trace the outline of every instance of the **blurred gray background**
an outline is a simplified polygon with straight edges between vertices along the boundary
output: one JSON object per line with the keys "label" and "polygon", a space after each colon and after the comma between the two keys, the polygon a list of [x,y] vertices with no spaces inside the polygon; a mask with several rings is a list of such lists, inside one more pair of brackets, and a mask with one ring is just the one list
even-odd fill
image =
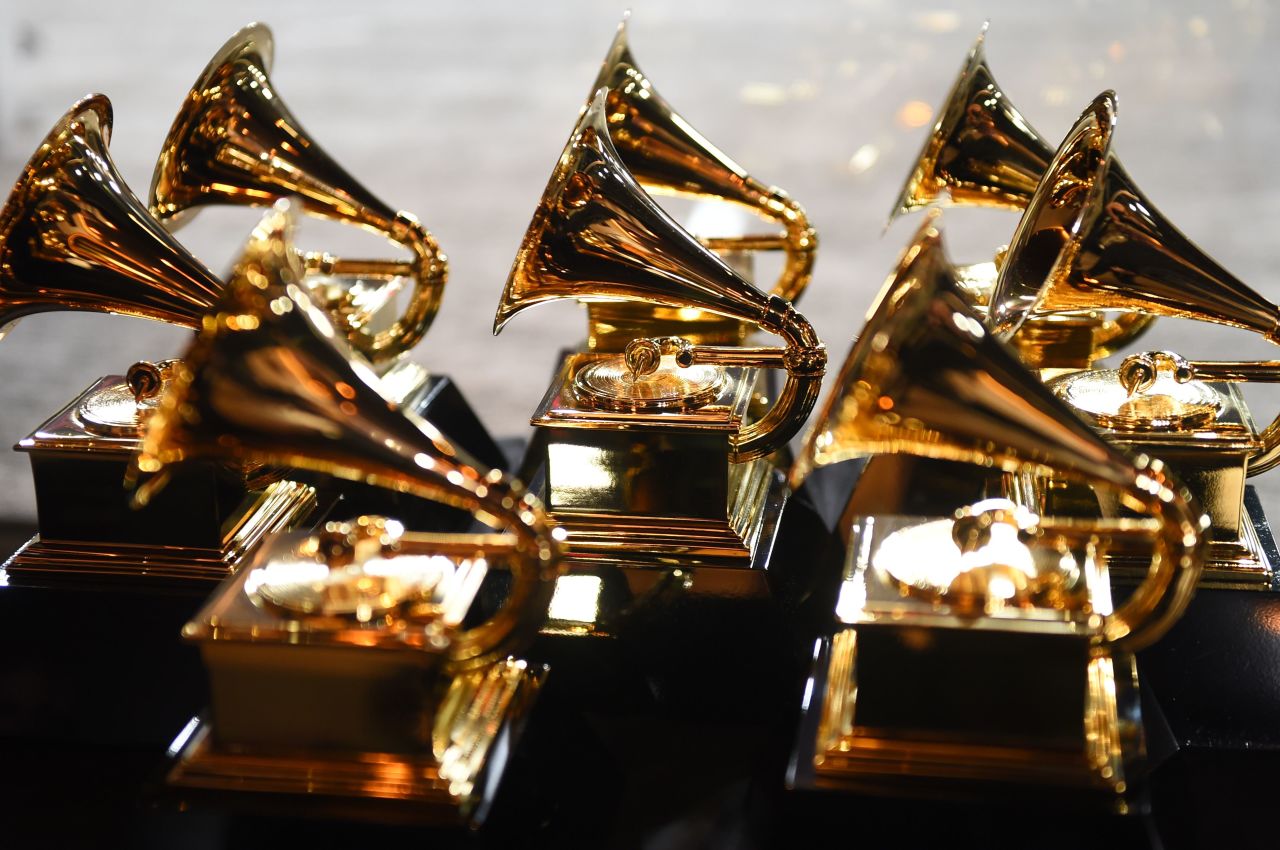
{"label": "blurred gray background", "polygon": [[[661,92],[699,130],[763,181],[784,187],[807,208],[822,237],[815,279],[802,304],[839,363],[915,222],[901,222],[882,235],[886,213],[982,20],[991,19],[987,53],[997,79],[1035,127],[1056,140],[1096,92],[1113,87],[1120,94],[1121,120],[1116,147],[1131,175],[1168,216],[1218,260],[1272,299],[1280,299],[1273,261],[1280,219],[1273,151],[1280,136],[1280,25],[1275,4],[1259,0],[1192,2],[807,2],[632,0],[631,42],[636,58]],[[220,2],[204,4],[17,1],[0,4],[0,173],[11,180],[63,110],[87,91],[104,91],[116,106],[111,154],[135,192],[145,195],[161,142],[188,87],[223,41],[248,20],[265,20],[276,34],[274,85],[315,139],[388,203],[414,211],[438,237],[451,259],[451,277],[442,312],[415,356],[431,369],[452,374],[496,436],[520,435],[545,388],[558,349],[583,337],[584,315],[571,304],[544,306],[522,315],[497,339],[490,335],[493,312],[516,248],[625,6],[621,3]],[[0,439],[14,443],[103,373],[121,373],[135,360],[175,355],[187,334],[139,319],[46,313],[24,320],[0,346]],[[1199,357],[1265,358],[1276,352],[1244,332],[1164,320],[1140,344]],[[246,210],[208,210],[180,232],[184,241],[217,271],[226,267],[258,215]],[[943,220],[955,260],[986,259],[1017,223],[1009,212],[953,210]],[[25,456],[0,451],[0,516],[30,517],[34,504]],[[307,223],[302,247],[372,252],[379,240]],[[1280,405],[1280,396],[1250,389],[1256,417],[1268,422]],[[1278,510],[1280,485],[1264,481],[1265,503]]]}

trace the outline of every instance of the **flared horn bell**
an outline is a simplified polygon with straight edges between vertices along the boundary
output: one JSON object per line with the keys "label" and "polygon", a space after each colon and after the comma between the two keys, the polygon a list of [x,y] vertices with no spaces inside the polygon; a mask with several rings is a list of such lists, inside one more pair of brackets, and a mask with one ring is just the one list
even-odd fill
{"label": "flared horn bell", "polygon": [[[606,92],[602,88],[580,120],[554,171],[516,257],[494,319],[495,335],[519,311],[535,304],[556,299],[614,300],[708,311],[754,325],[785,340],[788,347],[769,364],[779,366],[785,357],[788,379],[770,412],[736,436],[733,458],[739,462],[770,453],[796,433],[816,401],[826,363],[825,350],[809,322],[782,298],[766,295],[746,281],[665,213],[633,178],[613,147],[606,124]],[[743,355],[779,354],[773,350],[695,346],[689,357],[727,357],[744,366]]]}
{"label": "flared horn bell", "polygon": [[1056,153],[1017,228],[993,293],[989,317],[995,333],[1006,339],[1035,314],[1091,310],[1107,310],[1189,318],[1234,326],[1256,332],[1280,344],[1280,309],[1215,262],[1175,228],[1133,184],[1110,150],[1117,116],[1114,92],[1107,91],[1098,96],[1079,118]]}
{"label": "flared horn bell", "polygon": [[1053,148],[1026,121],[995,80],[983,52],[987,27],[985,23],[939,112],[939,116],[889,217],[890,223],[899,215],[933,203],[945,197],[953,204],[992,206],[1019,209],[1026,207],[1053,154]]}
{"label": "flared horn bell", "polygon": [[[301,284],[304,269],[290,243],[287,201],[269,212],[255,232],[222,297],[210,313],[148,426],[137,467],[144,474],[161,472],[167,464],[197,457],[309,469],[345,479],[366,482],[462,508],[512,535],[508,544],[497,544],[491,536],[478,538],[476,553],[502,545],[513,562],[513,586],[506,604],[484,625],[471,629],[454,645],[455,661],[488,658],[507,652],[510,635],[541,620],[559,556],[559,546],[537,500],[506,474],[480,466],[427,422],[384,398],[371,367],[342,341],[325,313],[315,306]],[[141,499],[158,498],[152,479],[140,489]]]}
{"label": "flared horn bell", "polygon": [[795,485],[813,468],[868,454],[902,454],[995,467],[1016,474],[1053,475],[1115,490],[1127,507],[1162,520],[1158,551],[1147,579],[1103,629],[1108,638],[1135,648],[1158,638],[1180,614],[1193,593],[1201,566],[1201,515],[1192,498],[1158,461],[1127,457],[1108,444],[1064,405],[1008,348],[991,335],[957,291],[939,233],[927,221],[881,292],[791,473]]}
{"label": "flared horn bell", "polygon": [[149,206],[156,217],[175,225],[206,204],[268,205],[284,197],[296,197],[306,213],[366,228],[410,249],[413,261],[337,260],[322,254],[308,256],[308,270],[338,275],[413,276],[416,285],[409,305],[395,326],[372,335],[360,325],[368,318],[358,314],[341,322],[351,344],[372,360],[390,359],[408,350],[420,340],[439,309],[448,264],[433,236],[411,214],[392,209],[363,186],[311,139],[275,90],[268,73],[272,62],[272,36],[266,25],[253,23],[239,31],[216,53],[190,91],[164,143],[152,181]]}
{"label": "flared horn bell", "polygon": [[714,249],[733,250],[784,249],[787,262],[771,293],[796,302],[811,279],[818,238],[802,207],[777,188],[763,185],[696,131],[658,92],[636,64],[627,41],[627,17],[623,18],[582,111],[586,111],[598,90],[607,90],[606,112],[608,132],[619,155],[637,181],[651,193],[693,196],[737,204],[785,228],[781,235],[710,238],[703,242]]}
{"label": "flared horn bell", "polygon": [[21,317],[43,311],[71,310],[101,312],[140,317],[195,328],[221,292],[223,283],[160,225],[127,186],[107,151],[112,123],[111,103],[104,95],[91,95],[77,102],[49,132],[23,170],[0,213],[0,337]]}

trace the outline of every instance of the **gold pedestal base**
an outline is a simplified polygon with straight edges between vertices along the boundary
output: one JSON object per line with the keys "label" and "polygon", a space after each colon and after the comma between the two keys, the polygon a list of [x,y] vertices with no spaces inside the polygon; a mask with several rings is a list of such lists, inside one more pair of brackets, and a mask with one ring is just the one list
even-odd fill
{"label": "gold pedestal base", "polygon": [[2,567],[12,578],[28,576],[43,579],[70,577],[82,580],[153,580],[217,582],[233,572],[240,560],[270,534],[296,527],[314,511],[317,502],[315,488],[286,480],[274,482],[257,493],[237,524],[228,532],[220,549],[207,549],[108,542],[43,540],[37,535],[21,547]]}
{"label": "gold pedestal base", "polygon": [[767,562],[776,532],[779,515],[789,493],[782,475],[766,458],[729,467],[730,502],[723,520],[682,517],[577,513],[570,511],[551,511],[551,519],[566,530],[565,541],[570,560],[585,563],[604,562],[622,567],[643,568],[668,567],[749,569]]}
{"label": "gold pedestal base", "polygon": [[1145,756],[1137,703],[1136,669],[1132,657],[1101,655],[1090,660],[1080,674],[1087,678],[1085,712],[1080,726],[1080,748],[1040,745],[1033,739],[996,744],[938,736],[887,736],[857,725],[858,667],[856,630],[846,629],[819,647],[814,678],[810,681],[813,703],[806,705],[800,740],[787,777],[789,787],[840,790],[872,794],[908,795],[961,800],[988,796],[996,787],[1011,797],[1026,796],[1043,798],[1046,786],[1053,787],[1064,805],[1100,806],[1121,813],[1129,810],[1128,787],[1124,768]]}
{"label": "gold pedestal base", "polygon": [[511,659],[471,673],[460,674],[432,731],[432,751],[416,754],[364,752],[268,752],[219,745],[212,721],[195,717],[168,749],[174,760],[165,782],[186,801],[188,797],[247,810],[412,823],[478,825],[487,814],[511,752],[546,675],[546,667],[535,668]]}

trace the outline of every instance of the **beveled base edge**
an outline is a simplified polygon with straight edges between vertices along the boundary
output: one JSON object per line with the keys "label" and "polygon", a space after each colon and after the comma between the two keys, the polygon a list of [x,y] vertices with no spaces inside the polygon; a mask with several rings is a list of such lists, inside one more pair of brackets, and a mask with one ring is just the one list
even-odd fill
{"label": "beveled base edge", "polygon": [[[1018,754],[1001,747],[966,746],[963,753],[940,754],[941,748],[928,744],[918,747],[903,741],[868,741],[864,750],[835,753],[822,747],[822,719],[831,690],[830,676],[833,663],[832,637],[822,637],[815,642],[813,666],[805,687],[797,740],[787,768],[786,787],[791,791],[832,791],[874,796],[900,796],[953,801],[985,801],[995,797],[1043,802],[1047,788],[1053,788],[1053,807],[1132,814],[1145,805],[1134,780],[1141,777],[1145,750],[1142,735],[1131,741],[1121,735],[1123,776],[1103,780],[1080,760],[1065,759],[1060,751],[1020,748]],[[1125,717],[1141,726],[1138,688],[1117,687],[1117,717]],[[1130,668],[1133,660],[1126,656],[1115,658],[1116,666]],[[1115,677],[1117,685],[1127,684],[1119,669]],[[856,688],[846,697],[853,700]]]}
{"label": "beveled base edge", "polygon": [[12,580],[43,583],[70,581],[201,583],[216,583],[229,575],[244,556],[255,549],[269,534],[295,527],[306,520],[317,507],[316,489],[308,485],[285,480],[270,484],[219,550],[102,542],[43,541],[38,534],[22,546],[0,567]]}
{"label": "beveled base edge", "polygon": [[780,514],[790,493],[782,473],[765,459],[750,462],[752,467],[735,490],[723,522],[685,521],[678,518],[580,514],[550,511],[550,519],[566,531],[566,546],[569,560],[588,565],[598,563],[629,569],[718,568],[749,570],[766,569],[776,536]]}
{"label": "beveled base edge", "polygon": [[[1268,521],[1255,489],[1250,486],[1245,489],[1244,503],[1245,519],[1241,535],[1237,540],[1211,540],[1207,548],[1203,571],[1198,586],[1207,589],[1280,591],[1280,560],[1277,556]],[[1135,585],[1145,578],[1148,571],[1149,561],[1142,557],[1120,555],[1108,559],[1109,570],[1115,584],[1125,586]]]}
{"label": "beveled base edge", "polygon": [[[263,814],[362,820],[381,823],[478,827],[484,822],[494,801],[503,775],[548,672],[547,666],[527,665],[499,721],[481,730],[490,737],[473,786],[466,793],[455,793],[448,779],[440,776],[440,764],[434,757],[379,753],[261,753],[220,751],[212,739],[213,721],[203,715],[193,718],[169,746],[170,764],[164,782],[180,808],[190,804]],[[493,706],[461,707],[461,715],[491,712]],[[510,660],[501,664],[524,664]]]}

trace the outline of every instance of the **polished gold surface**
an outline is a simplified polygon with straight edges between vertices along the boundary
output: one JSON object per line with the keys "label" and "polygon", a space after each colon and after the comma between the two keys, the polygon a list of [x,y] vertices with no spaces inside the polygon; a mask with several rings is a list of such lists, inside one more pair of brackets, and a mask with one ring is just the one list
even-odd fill
{"label": "polished gold surface", "polygon": [[1144,391],[1134,394],[1125,387],[1117,370],[1089,370],[1058,378],[1051,386],[1061,399],[1095,425],[1119,431],[1184,431],[1208,425],[1216,421],[1223,406],[1222,398],[1213,388],[1202,382],[1178,382],[1170,375],[1162,374]]}
{"label": "polished gold surface", "polygon": [[1280,312],[1275,305],[1225,270],[1182,235],[1133,184],[1110,151],[1117,113],[1114,93],[1104,92],[1084,111],[1061,144],[1018,226],[992,296],[990,323],[999,337],[1007,339],[1029,318],[1040,314],[1086,310],[1108,310],[1199,319],[1251,330],[1280,343]]}
{"label": "polished gold surface", "polygon": [[[1030,124],[996,81],[987,62],[984,49],[987,27],[985,23],[940,110],[938,119],[922,149],[890,216],[890,223],[899,216],[945,199],[955,205],[990,206],[1022,210],[1030,203],[1055,151]],[[1111,319],[1094,312],[1072,316],[1067,322],[1057,322],[1058,316],[1038,316],[1009,340],[1032,368],[1085,368],[1139,337],[1155,317],[1143,314],[1122,314]],[[998,269],[984,263],[956,271],[963,291],[972,295],[974,305],[989,305]]]}
{"label": "polished gold surface", "polygon": [[[825,366],[825,350],[810,324],[785,299],[766,295],[745,281],[670,218],[635,181],[613,147],[607,127],[607,93],[602,89],[583,115],[559,161],[520,248],[494,318],[495,334],[518,312],[540,302],[562,298],[618,300],[665,306],[702,309],[747,322],[784,338],[786,349],[754,349],[749,359],[786,368],[788,377],[774,406],[759,420],[746,426],[734,437],[733,458],[737,463],[768,455],[786,443],[800,428],[816,400]],[[744,356],[732,347],[701,346],[702,361],[726,362]]]}
{"label": "polished gold surface", "polygon": [[[498,550],[510,554],[513,582],[506,604],[486,623],[461,633],[449,648],[454,661],[493,660],[541,620],[558,561],[559,545],[536,500],[502,472],[480,468],[428,423],[400,409],[380,393],[377,379],[359,356],[353,353],[300,285],[305,271],[290,243],[288,207],[284,201],[264,218],[231,278],[223,298],[205,320],[201,332],[149,425],[137,468],[152,477],[139,489],[139,499],[153,498],[166,465],[195,457],[309,469],[418,495],[471,511],[479,520],[510,533]],[[477,552],[496,543],[488,537],[476,539]]]}
{"label": "polished gold surface", "polygon": [[[176,743],[175,761],[166,778],[170,786],[207,792],[253,792],[315,800],[320,815],[371,819],[383,825],[392,820],[457,826],[472,824],[483,815],[482,785],[487,775],[502,769],[489,763],[495,742],[522,723],[545,677],[522,661],[509,660],[455,676],[431,727],[432,746],[422,753],[292,751],[264,753],[218,747],[212,723],[196,721]],[[368,809],[350,804],[353,799],[371,800],[383,805]]]}
{"label": "polished gold surface", "polygon": [[[584,115],[601,89],[606,90],[605,125],[619,157],[636,181],[650,193],[679,195],[734,204],[784,228],[781,234],[700,237],[704,245],[717,252],[782,250],[787,254],[780,277],[770,292],[788,301],[797,301],[811,279],[818,239],[802,207],[777,188],[763,185],[701,135],[658,93],[647,76],[636,65],[627,40],[627,15],[623,19],[583,107]],[[656,327],[666,321],[666,310],[658,304],[633,303],[601,309],[589,304],[591,350],[617,350],[610,344],[617,338],[603,326],[620,324],[646,329],[639,336],[653,336],[664,332]],[[687,311],[680,319],[680,334],[708,344],[740,344],[745,334],[742,323],[726,323],[723,315]]]}
{"label": "polished gold surface", "polygon": [[685,407],[695,408],[707,404],[719,395],[726,379],[723,370],[716,366],[681,367],[673,355],[662,355],[660,362],[651,374],[637,375],[621,356],[594,361],[576,374],[575,383],[581,397],[597,404],[621,410],[646,411]]}
{"label": "polished gold surface", "polygon": [[342,259],[323,254],[307,255],[307,272],[322,276],[315,286],[332,296],[331,276],[386,280],[376,289],[399,286],[395,278],[410,277],[415,284],[404,314],[388,329],[371,327],[371,308],[360,304],[369,284],[361,282],[326,305],[351,345],[371,360],[390,360],[412,348],[422,337],[438,311],[447,275],[447,262],[433,236],[411,214],[391,208],[368,191],[311,139],[284,103],[269,77],[273,51],[272,34],[264,24],[250,24],[231,37],[211,60],[187,96],[163,146],[151,185],[150,210],[159,218],[174,225],[207,204],[268,205],[283,197],[295,197],[306,213],[362,227],[405,247],[413,257],[407,260]]}
{"label": "polished gold surface", "polygon": [[111,105],[104,95],[92,95],[76,103],[50,131],[23,170],[0,213],[0,335],[17,320],[32,313],[55,310],[82,310],[140,317],[196,328],[219,294],[223,284],[156,221],[129,188],[112,161],[108,149],[112,123]]}
{"label": "polished gold surface", "polygon": [[987,27],[985,23],[939,111],[939,116],[892,210],[890,223],[901,214],[930,205],[945,196],[951,203],[1023,209],[1027,205],[1053,154],[1053,148],[1029,124],[995,80],[984,53]]}
{"label": "polished gold surface", "polygon": [[1204,520],[1193,499],[1160,462],[1144,456],[1125,457],[1078,419],[986,329],[956,290],[938,231],[926,222],[882,292],[792,470],[792,483],[798,485],[812,468],[867,454],[901,453],[992,467],[1014,474],[1052,474],[1111,492],[1128,508],[1158,520],[1161,530],[1151,553],[1145,581],[1115,613],[1102,618],[1099,639],[1128,648],[1142,647],[1165,633],[1192,597],[1202,565]]}
{"label": "polished gold surface", "polygon": [[[1198,380],[1197,366],[1206,366],[1204,375],[1216,381],[1261,375],[1275,380],[1274,364],[1195,363],[1170,352],[1146,352],[1128,357],[1118,370],[1092,370],[1058,378],[1048,383],[1051,389],[1097,429],[1106,440],[1131,452],[1159,457],[1174,468],[1210,518],[1202,586],[1265,590],[1273,587],[1274,570],[1263,550],[1244,505],[1246,477],[1268,469],[1277,441],[1275,424],[1259,434],[1237,383],[1208,383]],[[1055,497],[1069,510],[1117,515],[1122,509],[1109,498],[1057,482],[1046,482],[1030,489]],[[1112,575],[1128,581],[1146,569],[1140,553],[1114,552],[1111,557]]]}
{"label": "polished gold surface", "polygon": [[617,363],[615,354],[571,354],[534,416],[531,424],[547,435],[544,453],[547,511],[564,532],[568,552],[574,562],[606,563],[639,568],[698,568],[704,586],[712,570],[725,568],[726,589],[733,595],[765,592],[761,567],[768,556],[787,489],[781,475],[766,457],[742,463],[730,463],[732,441],[748,420],[758,373],[754,368],[726,368],[715,398],[698,405],[656,408],[604,405],[581,390],[579,376],[600,363]]}

